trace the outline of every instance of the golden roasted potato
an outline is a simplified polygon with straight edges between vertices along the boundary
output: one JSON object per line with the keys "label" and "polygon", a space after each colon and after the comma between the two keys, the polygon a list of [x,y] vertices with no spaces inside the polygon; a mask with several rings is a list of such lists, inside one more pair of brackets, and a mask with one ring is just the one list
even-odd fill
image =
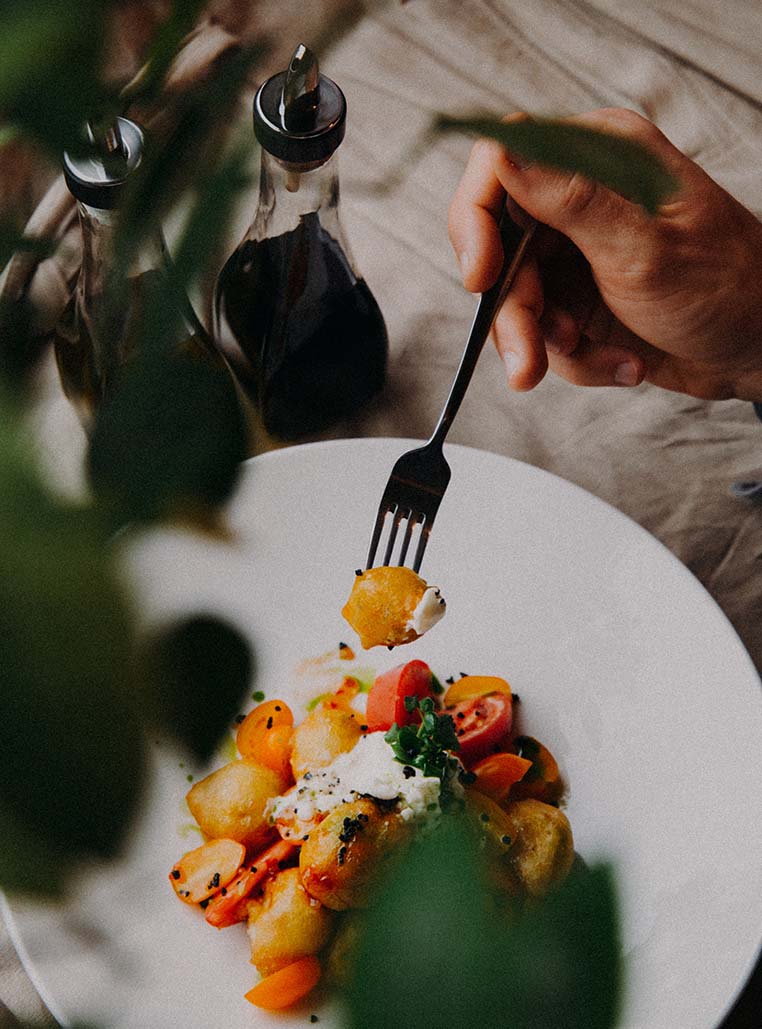
{"label": "golden roasted potato", "polygon": [[411,829],[396,812],[384,812],[371,799],[361,798],[356,801],[340,804],[309,834],[309,838],[302,846],[300,856],[300,871],[303,884],[309,893],[331,909],[336,910],[368,906],[377,879],[389,859],[396,855],[409,838]]}
{"label": "golden roasted potato", "polygon": [[321,704],[312,711],[294,730],[292,738],[291,764],[294,776],[298,778],[307,771],[327,766],[340,754],[351,750],[357,742],[362,732],[360,728],[362,715],[345,707],[331,707]]}
{"label": "golden roasted potato", "polygon": [[362,647],[366,649],[379,645],[390,647],[412,642],[444,614],[445,604],[438,591],[431,591],[432,604],[420,626],[413,625],[413,615],[429,586],[419,575],[408,567],[383,565],[369,569],[355,577],[350,596],[342,610],[342,615],[359,636]]}
{"label": "golden roasted potato", "polygon": [[273,831],[264,816],[266,802],[281,793],[285,785],[284,779],[272,770],[247,759],[232,761],[192,786],[186,797],[189,809],[205,836],[212,838],[227,838],[235,840],[255,851],[266,843]]}
{"label": "golden roasted potato", "polygon": [[574,845],[571,827],[567,817],[559,808],[528,797],[509,804],[505,812],[513,842],[509,850],[508,858],[522,886],[530,896],[541,896],[567,876],[574,860]]}
{"label": "golden roasted potato", "polygon": [[333,929],[335,914],[309,895],[302,885],[298,867],[283,870],[267,881],[262,898],[249,904],[247,929],[251,946],[251,960],[261,974],[266,976],[303,957],[316,954],[328,943]]}
{"label": "golden roasted potato", "polygon": [[574,846],[571,828],[566,815],[557,808],[534,799],[524,799],[512,802],[504,809],[489,798],[472,790],[468,794],[469,810],[480,828],[493,843],[499,856],[498,880],[504,888],[522,895],[533,897],[542,896],[564,879],[570,870],[574,859]]}

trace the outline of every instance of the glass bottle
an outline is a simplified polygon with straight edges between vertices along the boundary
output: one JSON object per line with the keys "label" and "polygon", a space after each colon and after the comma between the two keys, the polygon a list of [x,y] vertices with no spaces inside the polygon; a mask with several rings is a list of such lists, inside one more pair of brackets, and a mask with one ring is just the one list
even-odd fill
{"label": "glass bottle", "polygon": [[[144,145],[142,130],[134,122],[120,118],[97,139],[90,130],[91,151],[83,155],[64,154],[64,174],[67,185],[76,200],[82,239],[82,259],[79,275],[70,301],[54,332],[54,351],[63,388],[87,433],[91,430],[98,410],[119,378],[120,372],[133,359],[147,314],[170,295],[166,286],[169,257],[160,228],[153,232],[128,270],[126,284],[116,293],[112,293],[119,202],[131,174],[141,163]],[[220,365],[224,363],[185,297],[176,301],[179,307],[174,339],[166,341],[174,345],[175,352],[183,351]]]}
{"label": "glass bottle", "polygon": [[378,304],[353,262],[340,220],[337,150],[345,131],[346,101],[337,84],[319,72],[316,58],[304,45],[295,51],[288,69],[263,83],[254,100],[254,131],[262,147],[259,202],[252,225],[219,274],[214,297],[214,337],[258,412],[265,431],[276,440],[291,441],[317,434],[360,409],[381,389],[385,376],[388,346],[386,328]]}

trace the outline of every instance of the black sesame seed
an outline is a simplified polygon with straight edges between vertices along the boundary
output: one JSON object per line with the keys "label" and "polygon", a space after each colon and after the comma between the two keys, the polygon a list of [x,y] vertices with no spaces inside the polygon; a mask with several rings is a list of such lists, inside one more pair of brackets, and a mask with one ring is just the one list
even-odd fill
{"label": "black sesame seed", "polygon": [[490,821],[490,816],[485,812],[481,812],[480,817],[481,821],[486,823]]}
{"label": "black sesame seed", "polygon": [[415,776],[416,774],[415,768],[411,766],[407,765],[403,767],[403,773],[406,779],[408,779]]}
{"label": "black sesame seed", "polygon": [[339,642],[339,649],[348,649],[348,645],[344,642]]}
{"label": "black sesame seed", "polygon": [[227,894],[227,889],[224,887],[223,886],[220,892],[222,896],[226,896]]}
{"label": "black sesame seed", "polygon": [[272,728],[273,724],[273,720],[272,716],[269,716],[267,720],[266,727],[268,730]]}
{"label": "black sesame seed", "polygon": [[173,879],[178,880],[181,876],[181,872],[177,869],[173,869],[172,874]]}
{"label": "black sesame seed", "polygon": [[337,855],[337,859],[339,866],[344,864],[347,847],[343,846],[339,848]]}
{"label": "black sesame seed", "polygon": [[363,573],[361,569],[355,569],[355,575],[358,576],[362,576]]}
{"label": "black sesame seed", "polygon": [[207,898],[199,902],[199,906],[203,911],[208,906],[210,899],[211,898]]}
{"label": "black sesame seed", "polygon": [[309,834],[305,834],[302,838],[303,841],[308,841],[310,837]]}
{"label": "black sesame seed", "polygon": [[511,835],[505,834],[501,837],[501,842],[506,846],[510,845],[512,841],[512,840],[510,836]]}
{"label": "black sesame seed", "polygon": [[453,676],[449,676],[445,680],[447,684],[453,684],[455,680]]}
{"label": "black sesame seed", "polygon": [[360,729],[362,732],[366,732],[368,729],[368,725],[366,724],[362,724],[360,725]]}

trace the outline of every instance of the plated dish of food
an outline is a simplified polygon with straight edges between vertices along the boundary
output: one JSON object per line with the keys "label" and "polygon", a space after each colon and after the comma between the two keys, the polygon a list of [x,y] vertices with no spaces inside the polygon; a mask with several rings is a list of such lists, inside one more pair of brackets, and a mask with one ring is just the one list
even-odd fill
{"label": "plated dish of food", "polygon": [[[575,857],[571,825],[559,805],[564,790],[557,763],[541,741],[515,731],[514,696],[507,681],[499,676],[462,675],[442,683],[423,660],[414,659],[389,669],[367,686],[354,675],[344,675],[333,690],[313,698],[305,718],[296,724],[290,707],[280,698],[263,701],[242,718],[236,734],[237,756],[192,785],[185,799],[205,841],[182,855],[168,874],[177,898],[194,909],[215,929],[246,924],[251,960],[262,978],[244,996],[263,1010],[286,1010],[306,998],[323,977],[339,988],[350,972],[352,945],[361,928],[357,913],[369,906],[390,861],[396,860],[416,835],[435,832],[446,817],[463,811],[477,832],[493,873],[495,892],[515,904],[542,896],[566,878]],[[350,648],[340,645],[339,658]]]}
{"label": "plated dish of food", "polygon": [[[684,1025],[715,1028],[729,1008],[755,960],[762,935],[762,796],[738,785],[762,779],[762,700],[759,679],[737,636],[702,586],[650,535],[613,509],[569,483],[519,462],[455,446],[447,447],[453,475],[421,570],[446,599],[446,616],[422,636],[388,651],[383,643],[366,653],[340,613],[353,589],[389,467],[411,441],[357,440],[300,446],[249,462],[231,514],[232,546],[178,532],[157,532],[133,548],[129,559],[146,618],[153,623],[184,613],[215,610],[238,626],[253,641],[257,667],[251,695],[240,708],[252,731],[260,704],[282,700],[294,717],[283,736],[297,733],[348,678],[366,687],[410,661],[425,663],[446,690],[468,675],[506,678],[515,719],[504,754],[531,760],[530,752],[518,752],[516,740],[533,736],[554,757],[565,790],[560,808],[573,834],[573,849],[589,861],[612,860],[620,892],[626,989],[621,1023],[624,1028]],[[87,871],[60,907],[13,901],[5,905],[15,942],[42,996],[62,1025],[91,1022],[116,1029],[303,1026],[322,982],[295,1007],[273,1013],[244,999],[284,958],[273,953],[268,929],[295,884],[324,875],[323,852],[313,858],[300,823],[316,818],[314,798],[293,819],[279,801],[316,769],[312,756],[275,771],[262,810],[270,803],[263,835],[252,842],[233,840],[223,853],[231,883],[272,845],[291,846],[289,859],[251,903],[262,905],[248,935],[248,920],[217,931],[206,919],[214,894],[205,908],[179,900],[168,877],[185,856],[205,844],[185,797],[230,762],[246,760],[233,746],[244,720],[209,767],[198,767],[163,739],[152,740],[151,780],[130,844],[121,862]],[[325,977],[333,944],[353,907],[337,910],[334,892],[317,899],[331,924],[322,944],[325,926],[317,925],[311,947]],[[380,817],[374,808],[341,815],[338,839],[328,838],[328,859],[337,865],[340,845],[359,850],[363,829],[341,842],[345,818]],[[322,1028],[340,1029],[340,1009],[329,996],[314,1010]],[[369,691],[352,697],[350,707],[367,719]],[[332,811],[322,812],[314,847],[331,826]],[[369,721],[355,735],[355,747],[373,740]],[[229,827],[207,827],[206,838],[229,839]],[[445,713],[444,694],[434,694],[432,715]],[[296,483],[310,509],[292,503]],[[338,642],[349,643],[351,660],[339,655]],[[253,946],[262,971],[250,964]]]}

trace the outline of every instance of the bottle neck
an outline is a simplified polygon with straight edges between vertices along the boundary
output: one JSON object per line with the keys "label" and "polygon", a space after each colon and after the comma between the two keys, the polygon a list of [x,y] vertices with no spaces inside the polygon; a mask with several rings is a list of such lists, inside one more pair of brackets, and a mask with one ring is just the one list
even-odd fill
{"label": "bottle neck", "polygon": [[337,153],[318,166],[285,164],[262,149],[261,162],[259,202],[256,216],[248,238],[256,240],[278,236],[296,229],[301,219],[310,214],[317,214],[323,228],[340,243],[349,257],[339,218],[339,182]]}
{"label": "bottle neck", "polygon": [[[77,205],[81,229],[83,251],[80,278],[80,289],[83,295],[92,298],[103,295],[107,286],[107,278],[114,266],[115,248],[118,225],[118,211],[97,209],[78,201]],[[133,261],[128,273],[130,278],[135,277],[146,271],[162,268],[165,258],[165,244],[159,231],[151,234],[141,249],[139,256]]]}

